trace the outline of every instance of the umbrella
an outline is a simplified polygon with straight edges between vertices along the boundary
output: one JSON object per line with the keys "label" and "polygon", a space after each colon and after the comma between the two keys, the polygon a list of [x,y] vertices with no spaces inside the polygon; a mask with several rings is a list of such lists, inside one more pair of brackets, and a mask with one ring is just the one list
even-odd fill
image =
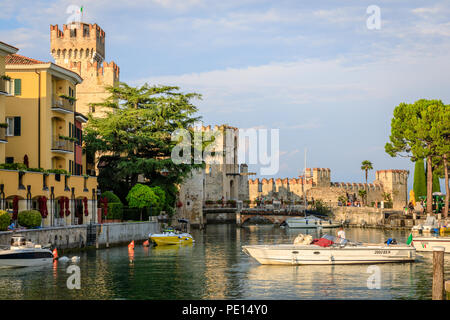
{"label": "umbrella", "polygon": [[62,197],[57,201],[59,201],[60,209],[60,217],[63,218],[64,216],[64,197]]}
{"label": "umbrella", "polygon": [[84,210],[85,216],[88,216],[89,212],[88,211],[88,201],[87,197],[84,197],[83,200],[84,206]]}
{"label": "umbrella", "polygon": [[17,220],[18,212],[18,205],[19,199],[16,195],[13,199],[13,214],[12,218],[13,220]]}
{"label": "umbrella", "polygon": [[68,216],[70,215],[69,204],[69,198],[67,197],[65,197],[65,201],[66,211],[65,213],[67,217]]}
{"label": "umbrella", "polygon": [[415,208],[416,205],[415,196],[414,190],[410,190],[410,200]]}

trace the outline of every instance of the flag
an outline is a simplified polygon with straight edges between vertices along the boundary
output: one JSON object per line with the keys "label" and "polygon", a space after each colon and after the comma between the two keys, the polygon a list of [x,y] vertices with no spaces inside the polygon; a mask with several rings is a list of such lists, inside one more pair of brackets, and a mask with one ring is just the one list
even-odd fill
{"label": "flag", "polygon": [[80,7],[80,11],[82,14],[83,10],[83,6]]}
{"label": "flag", "polygon": [[411,232],[407,240],[407,243],[405,244],[410,245],[412,243],[413,237]]}

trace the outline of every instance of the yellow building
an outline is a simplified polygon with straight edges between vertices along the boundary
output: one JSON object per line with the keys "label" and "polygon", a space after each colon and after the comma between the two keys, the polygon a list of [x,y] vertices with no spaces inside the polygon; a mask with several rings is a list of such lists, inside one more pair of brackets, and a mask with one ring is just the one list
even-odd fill
{"label": "yellow building", "polygon": [[[43,226],[51,226],[88,223],[97,220],[97,178],[85,175],[85,158],[82,153],[81,124],[87,119],[76,112],[76,87],[83,79],[76,73],[54,64],[40,61],[15,54],[16,48],[0,43],[0,76],[6,85],[3,96],[0,93],[0,123],[5,123],[0,128],[5,130],[5,142],[0,150],[0,163],[4,163],[0,172],[0,208],[10,210],[15,214],[23,210],[32,209],[40,210],[43,215]],[[27,166],[17,171],[18,166]]]}
{"label": "yellow building", "polygon": [[0,128],[0,161],[4,162],[5,158],[5,153],[7,140],[5,127],[6,123],[5,118],[5,108],[6,96],[11,93],[11,80],[6,76],[5,71],[5,59],[8,55],[16,53],[18,49],[5,43],[0,42],[0,123],[3,124]]}

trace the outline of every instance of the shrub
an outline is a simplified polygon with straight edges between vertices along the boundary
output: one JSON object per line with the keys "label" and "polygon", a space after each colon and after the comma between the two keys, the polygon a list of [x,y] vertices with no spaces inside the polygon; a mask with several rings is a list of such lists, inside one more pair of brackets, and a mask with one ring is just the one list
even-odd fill
{"label": "shrub", "polygon": [[159,199],[159,201],[157,201],[157,204],[155,208],[154,209],[157,214],[159,214],[166,206],[166,194],[164,190],[158,186],[154,186],[156,187],[152,187],[151,189],[156,195]]}
{"label": "shrub", "polygon": [[108,199],[108,203],[121,203],[122,205],[122,202],[119,197],[112,192],[113,191],[104,191],[101,196],[102,198],[106,197]]}
{"label": "shrub", "polygon": [[22,163],[2,163],[4,164],[0,164],[0,169],[13,170],[26,170],[28,169],[26,165]]}
{"label": "shrub", "polygon": [[121,203],[115,202],[109,203],[108,201],[108,212],[106,218],[107,219],[123,220],[123,204]]}
{"label": "shrub", "polygon": [[109,219],[122,220],[123,216],[123,205],[119,197],[116,195],[111,191],[106,191],[102,193],[101,197],[103,198],[107,198],[108,202],[108,207],[106,219]]}
{"label": "shrub", "polygon": [[18,213],[18,224],[24,227],[31,228],[35,228],[40,226],[42,221],[42,217],[40,212],[36,210],[29,210],[25,211],[22,211]]}
{"label": "shrub", "polygon": [[8,226],[10,225],[11,221],[11,216],[8,212],[1,210],[0,213],[0,231],[6,231]]}

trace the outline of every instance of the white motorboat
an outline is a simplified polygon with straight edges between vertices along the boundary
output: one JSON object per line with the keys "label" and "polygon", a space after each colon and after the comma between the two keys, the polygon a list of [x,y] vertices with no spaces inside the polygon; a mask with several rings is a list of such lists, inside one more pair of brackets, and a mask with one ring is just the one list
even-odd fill
{"label": "white motorboat", "polygon": [[30,241],[26,241],[25,237],[20,235],[16,235],[11,237],[11,245],[0,248],[0,267],[22,267],[35,266],[52,263],[53,259],[53,253],[48,249],[44,248],[40,245],[36,245]]}
{"label": "white motorboat", "polygon": [[432,216],[428,216],[424,224],[420,224],[412,227],[411,231],[416,232],[420,232],[429,233],[434,232],[435,229],[439,229],[440,227],[436,219],[436,217]]}
{"label": "white motorboat", "polygon": [[430,236],[428,237],[413,237],[412,243],[414,247],[415,247],[417,251],[426,251],[430,252],[433,251],[433,247],[437,246],[444,247],[445,249],[445,253],[450,253],[450,237],[436,237]]}
{"label": "white motorboat", "polygon": [[[413,246],[403,245],[371,244],[363,244],[344,241],[346,243],[341,244],[334,243],[329,246],[325,247],[314,244],[304,245],[281,244],[275,245],[251,245],[243,246],[243,251],[261,264],[283,265],[323,265],[346,264],[371,264],[378,263],[409,262],[414,261],[416,256],[416,250]],[[322,238],[332,239],[335,237],[326,235]]]}
{"label": "white motorboat", "polygon": [[286,224],[287,224],[289,228],[336,228],[341,226],[341,223],[330,221],[332,220],[325,220],[312,215],[311,215],[304,217],[300,218],[300,217],[286,219]]}

